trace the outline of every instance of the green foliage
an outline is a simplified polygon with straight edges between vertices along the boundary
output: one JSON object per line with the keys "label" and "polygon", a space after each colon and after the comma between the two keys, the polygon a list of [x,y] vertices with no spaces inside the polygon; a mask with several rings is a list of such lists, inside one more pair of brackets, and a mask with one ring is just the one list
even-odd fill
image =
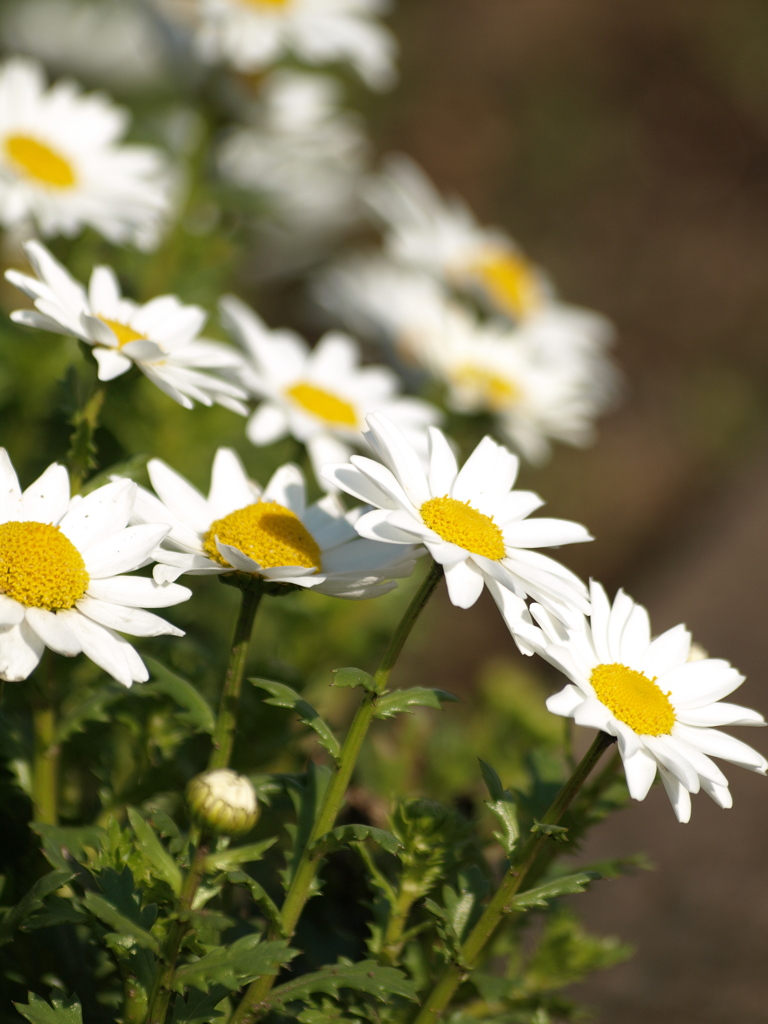
{"label": "green foliage", "polygon": [[527,966],[527,983],[529,987],[544,991],[556,989],[583,979],[593,972],[606,969],[625,961],[632,955],[632,947],[622,943],[614,937],[596,937],[587,933],[570,910],[560,908],[547,922],[543,935]]}
{"label": "green foliage", "polygon": [[53,894],[74,877],[72,870],[55,870],[37,879],[30,888],[13,908],[6,908],[8,912],[0,924],[0,945],[12,941],[16,929],[28,922],[28,919],[34,915],[44,907],[46,898]]}
{"label": "green foliage", "polygon": [[374,677],[360,669],[352,667],[333,669],[333,678],[332,685],[338,687],[345,687],[352,688],[359,687],[369,692],[375,692],[375,686]]}
{"label": "green foliage", "polygon": [[369,994],[384,1003],[395,997],[410,1000],[417,999],[416,987],[403,972],[395,968],[382,966],[371,960],[365,960],[355,963],[342,961],[283,984],[274,988],[269,999],[269,1006],[276,1008],[284,1007],[321,993],[337,997],[342,989],[351,989]]}
{"label": "green foliage", "polygon": [[544,907],[551,901],[561,896],[583,892],[592,882],[601,878],[600,874],[594,871],[582,871],[568,875],[562,876],[520,893],[515,897],[512,906],[514,910],[525,910],[536,907]]}
{"label": "green foliage", "polygon": [[320,837],[310,849],[313,858],[319,858],[355,843],[363,843],[367,840],[372,840],[385,851],[391,854],[396,854],[402,849],[402,845],[396,837],[386,830],[366,825],[345,825],[336,828]]}
{"label": "green foliage", "polygon": [[53,997],[52,1004],[30,992],[28,1005],[14,1004],[19,1013],[32,1024],[83,1024],[83,1018],[81,1006],[76,997],[63,1000]]}
{"label": "green foliage", "polygon": [[451,694],[441,690],[422,687],[414,687],[405,689],[391,691],[378,697],[375,704],[375,717],[383,719],[391,717],[404,712],[412,713],[414,708],[421,707],[440,709],[444,702],[455,702],[459,699]]}
{"label": "green foliage", "polygon": [[295,711],[301,721],[315,731],[322,746],[330,753],[334,760],[338,761],[341,750],[339,743],[328,725],[317,712],[314,707],[288,686],[274,681],[253,678],[248,681],[258,688],[265,690],[271,694],[270,698],[265,699],[265,703],[275,706],[289,708]]}
{"label": "green foliage", "polygon": [[236,991],[260,976],[276,974],[280,968],[296,956],[299,951],[289,948],[286,941],[263,942],[259,934],[245,936],[228,946],[220,946],[208,952],[198,960],[178,968],[174,973],[173,986],[177,992],[183,992],[187,986],[207,993],[214,986],[220,986],[229,991]]}
{"label": "green foliage", "polygon": [[493,835],[501,844],[507,853],[511,854],[517,843],[520,834],[517,813],[513,796],[509,790],[504,789],[498,775],[492,767],[484,761],[480,760],[481,771],[491,799],[485,802],[501,826],[501,831],[494,831]]}

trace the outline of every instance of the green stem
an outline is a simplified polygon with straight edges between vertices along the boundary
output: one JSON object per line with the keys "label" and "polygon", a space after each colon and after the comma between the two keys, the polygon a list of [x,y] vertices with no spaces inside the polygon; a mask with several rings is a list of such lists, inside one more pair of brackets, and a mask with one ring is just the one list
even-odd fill
{"label": "green stem", "polygon": [[[549,838],[545,831],[536,829],[521,850],[519,857],[509,868],[499,888],[462,946],[457,960],[447,968],[424,1002],[412,1024],[434,1024],[449,1005],[459,985],[467,979],[502,918],[514,910],[514,898],[521,888],[541,849]],[[614,741],[614,737],[600,732],[542,819],[541,824],[557,824],[607,747]]]}
{"label": "green stem", "polygon": [[208,770],[222,769],[228,766],[233,749],[239,700],[255,617],[263,594],[261,583],[254,577],[253,582],[241,590],[241,605],[235,626],[231,649],[213,737],[213,748],[209,759]]}
{"label": "green stem", "polygon": [[70,422],[73,428],[70,440],[70,448],[67,454],[67,461],[72,495],[78,493],[90,471],[96,467],[96,447],[94,439],[105,394],[105,387],[96,387],[73,415]]}
{"label": "green stem", "polygon": [[[269,938],[291,937],[311,891],[311,887],[319,868],[319,859],[311,851],[317,840],[332,829],[341,807],[366,734],[375,716],[377,697],[385,690],[393,667],[415,623],[443,576],[443,567],[434,562],[432,567],[403,615],[382,656],[374,677],[375,691],[366,694],[351,724],[343,745],[335,773],[328,787],[315,823],[292,880],[281,911],[281,930],[271,929]],[[251,1024],[268,1008],[265,1001],[275,982],[275,975],[260,978],[253,982],[230,1018],[229,1024]]]}
{"label": "green stem", "polygon": [[424,894],[423,887],[410,885],[406,882],[401,885],[396,899],[391,908],[382,942],[379,962],[386,965],[394,966],[399,960],[404,942],[404,933],[409,914],[414,902]]}
{"label": "green stem", "polygon": [[210,844],[207,838],[196,845],[191,864],[180,891],[177,915],[170,927],[160,957],[160,967],[149,1000],[149,1009],[146,1020],[147,1024],[164,1024],[173,992],[172,983],[178,957],[184,937],[189,927],[189,915],[195,896],[203,877],[205,859],[209,851]]}
{"label": "green stem", "polygon": [[58,782],[59,746],[56,741],[57,721],[55,702],[55,680],[52,669],[52,655],[47,651],[41,669],[43,674],[37,685],[32,701],[33,748],[32,775],[32,799],[34,820],[41,823],[54,825],[58,824]]}

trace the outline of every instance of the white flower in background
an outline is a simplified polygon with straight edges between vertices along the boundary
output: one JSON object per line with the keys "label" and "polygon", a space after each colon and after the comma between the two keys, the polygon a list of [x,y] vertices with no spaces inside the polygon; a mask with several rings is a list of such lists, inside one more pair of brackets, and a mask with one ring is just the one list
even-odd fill
{"label": "white flower in background", "polygon": [[555,714],[573,718],[577,724],[601,730],[617,738],[631,797],[642,801],[649,791],[658,770],[679,822],[688,822],[691,811],[690,795],[702,789],[723,808],[732,806],[727,779],[710,757],[718,757],[764,775],[768,769],[768,761],[751,747],[719,730],[720,726],[766,724],[759,712],[721,701],[745,680],[727,661],[707,657],[690,660],[691,636],[681,624],[651,640],[648,612],[620,590],[611,606],[603,587],[593,582],[591,586],[592,617],[564,627],[534,605],[531,610],[542,629],[528,632],[534,649],[572,680],[563,690],[549,698],[546,706]]}
{"label": "white flower in background", "polygon": [[232,130],[220,145],[217,156],[218,167],[222,176],[240,187],[263,194],[269,205],[268,216],[284,226],[287,238],[293,238],[296,246],[306,245],[306,236],[339,232],[359,217],[361,210],[361,186],[368,155],[368,143],[362,120],[355,113],[339,110],[339,83],[325,76],[283,70],[270,75],[260,91],[255,106],[257,113],[253,125]]}
{"label": "white flower in background", "polygon": [[481,227],[465,204],[457,199],[445,200],[415,163],[406,157],[392,157],[383,171],[370,185],[368,195],[370,204],[388,228],[384,242],[385,250],[392,259],[406,266],[427,271],[454,287],[467,290],[486,301],[492,309],[516,321],[523,320],[537,313],[553,300],[552,289],[542,271],[530,263],[508,236],[499,230]]}
{"label": "white flower in background", "polygon": [[261,403],[248,422],[245,434],[257,446],[270,444],[289,434],[306,445],[314,473],[319,478],[323,464],[348,460],[354,446],[367,448],[363,435],[366,414],[381,411],[398,425],[414,446],[426,439],[425,427],[440,418],[438,410],[423,400],[399,395],[399,381],[394,371],[382,366],[360,366],[360,349],[351,337],[337,332],[327,333],[312,350],[303,339],[291,331],[271,331],[249,307],[231,295],[221,300],[222,318],[227,328],[243,347],[248,357],[240,380]]}
{"label": "white flower in background", "polygon": [[159,585],[151,579],[122,575],[146,564],[150,554],[169,530],[165,524],[127,526],[138,487],[126,479],[97,488],[85,497],[70,497],[69,477],[65,467],[53,463],[23,494],[6,450],[0,448],[0,680],[15,681],[25,680],[38,664],[45,647],[68,657],[83,653],[123,685],[148,680],[148,673],[136,650],[119,635],[122,631],[138,636],[183,635],[182,631],[144,608],[168,607],[188,599],[191,591],[175,584]]}
{"label": "white flower in background", "polygon": [[131,91],[169,83],[167,49],[159,23],[140,0],[99,0],[98,4],[86,0],[18,0],[3,6],[0,36],[8,51],[36,57],[57,74],[74,74],[85,81]]}
{"label": "white flower in background", "polygon": [[462,609],[474,605],[486,585],[523,653],[532,653],[525,640],[517,635],[518,625],[527,615],[525,599],[530,596],[547,607],[555,616],[566,620],[589,610],[586,587],[571,571],[533,549],[590,540],[587,530],[578,523],[558,519],[526,518],[544,503],[535,493],[513,489],[519,465],[518,458],[486,436],[460,470],[445,435],[435,428],[429,428],[430,455],[427,471],[400,431],[380,413],[369,416],[369,442],[381,461],[353,455],[348,465],[325,466],[323,476],[341,489],[377,508],[356,520],[356,530],[364,537],[393,544],[423,544],[437,563],[443,564],[450,600]]}
{"label": "white flower in background", "polygon": [[197,35],[198,50],[206,61],[224,60],[243,73],[267,69],[289,54],[312,66],[341,62],[349,62],[371,88],[382,89],[392,85],[395,75],[394,63],[395,45],[394,37],[375,17],[388,9],[388,0],[196,0],[199,27]]}
{"label": "white flower in background", "polygon": [[134,514],[139,522],[165,522],[171,527],[162,545],[151,555],[159,563],[153,571],[158,582],[173,581],[184,572],[196,575],[217,575],[236,572],[260,576],[269,583],[292,584],[333,596],[357,599],[377,596],[394,588],[394,579],[410,575],[417,552],[413,546],[399,550],[358,537],[353,524],[359,511],[346,512],[338,497],[329,494],[307,508],[302,472],[292,463],[278,468],[264,489],[249,479],[236,453],[223,447],[217,451],[213,465],[210,490],[207,498],[161,460],[150,460],[147,471],[158,498],[140,488]]}
{"label": "white flower in background", "polygon": [[216,402],[245,416],[247,409],[242,400],[247,394],[240,387],[207,371],[237,372],[242,362],[236,350],[225,345],[198,338],[207,316],[201,307],[184,305],[173,295],[158,296],[142,306],[122,296],[119,283],[112,269],[106,266],[94,267],[87,292],[40,242],[32,241],[23,246],[37,277],[31,277],[14,270],[6,271],[6,278],[34,300],[35,310],[16,310],[10,317],[17,323],[78,338],[92,346],[100,380],[107,381],[123,374],[135,364],[155,385],[185,408],[193,408],[193,400],[209,406]]}
{"label": "white flower in background", "polygon": [[119,144],[128,126],[129,114],[101,93],[82,94],[77,83],[64,79],[47,88],[43,69],[35,60],[14,57],[0,66],[0,222],[9,227],[18,225],[31,231],[35,223],[42,235],[74,235],[87,225],[114,243],[130,242],[144,249],[155,247],[171,206],[171,182],[166,158],[159,150],[145,146]]}

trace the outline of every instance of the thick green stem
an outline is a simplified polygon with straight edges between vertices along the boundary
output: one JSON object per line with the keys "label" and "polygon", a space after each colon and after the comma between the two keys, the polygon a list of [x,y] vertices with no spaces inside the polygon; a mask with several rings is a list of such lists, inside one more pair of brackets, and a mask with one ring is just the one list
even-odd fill
{"label": "thick green stem", "polygon": [[94,439],[105,394],[104,387],[97,387],[75,412],[70,422],[73,428],[70,440],[70,448],[67,455],[67,463],[69,471],[71,492],[74,494],[78,493],[90,471],[96,467],[96,447]]}
{"label": "thick green stem", "polygon": [[196,845],[191,864],[181,889],[176,918],[170,926],[161,954],[159,969],[149,1000],[149,1009],[146,1020],[147,1024],[164,1024],[173,992],[172,983],[178,957],[184,937],[189,927],[189,913],[204,873],[204,865],[210,844],[206,839]]}
{"label": "thick green stem", "polygon": [[236,727],[238,706],[242,684],[255,618],[263,592],[260,584],[254,576],[252,583],[241,591],[241,606],[235,626],[231,650],[218,712],[213,738],[213,747],[209,760],[208,771],[228,767],[233,747]]}
{"label": "thick green stem", "polygon": [[[541,849],[550,837],[545,830],[536,829],[523,847],[518,857],[508,870],[499,888],[462,946],[457,960],[448,967],[424,1002],[412,1024],[434,1024],[449,1005],[459,985],[468,978],[486,944],[491,938],[502,918],[514,910],[514,898],[521,888]],[[603,753],[614,740],[610,735],[600,732],[542,819],[540,825],[555,825],[565,812]]]}
{"label": "thick green stem", "polygon": [[[329,785],[310,836],[290,885],[281,913],[281,930],[272,929],[268,938],[291,937],[310,894],[312,884],[318,871],[320,859],[311,852],[316,841],[332,829],[341,807],[364,740],[375,715],[377,698],[386,688],[390,675],[404,644],[420,614],[443,576],[442,566],[434,563],[400,621],[382,657],[374,677],[375,691],[367,693],[351,724],[343,745],[335,773]],[[253,982],[230,1018],[229,1024],[251,1024],[268,1008],[265,1001],[275,982],[275,976],[265,976]]]}
{"label": "thick green stem", "polygon": [[32,771],[32,796],[34,820],[40,823],[55,825],[58,819],[58,746],[55,741],[56,729],[56,717],[55,710],[51,703],[41,700],[35,702],[32,712],[34,747]]}
{"label": "thick green stem", "polygon": [[410,884],[406,881],[401,884],[396,900],[391,908],[382,942],[379,958],[380,963],[393,966],[398,962],[404,942],[404,933],[410,911],[415,901],[425,893],[422,886]]}

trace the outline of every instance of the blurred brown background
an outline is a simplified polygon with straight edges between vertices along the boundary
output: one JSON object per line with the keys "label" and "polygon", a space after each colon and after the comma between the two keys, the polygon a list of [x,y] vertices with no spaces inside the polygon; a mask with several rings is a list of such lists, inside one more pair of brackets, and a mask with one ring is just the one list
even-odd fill
{"label": "blurred brown background", "polygon": [[[382,145],[409,151],[444,190],[462,195],[484,222],[502,224],[552,275],[564,299],[606,313],[618,327],[617,355],[628,381],[622,407],[602,423],[599,443],[586,453],[561,448],[550,465],[527,475],[526,483],[546,497],[548,513],[585,521],[598,540],[562,556],[573,569],[627,591],[650,608],[655,633],[684,620],[711,654],[731,659],[749,678],[738,699],[768,714],[766,599],[768,477],[768,3],[757,0],[401,0],[394,22],[404,50],[400,92],[386,101]],[[698,795],[689,826],[678,825],[660,788],[603,827],[586,852],[590,858],[646,850],[658,871],[598,886],[577,903],[589,925],[638,945],[636,959],[589,982],[573,995],[592,1006],[599,1024],[759,1024],[768,1020],[768,783],[730,767],[735,808],[726,813]],[[491,606],[483,601],[469,613],[434,609],[452,628],[439,630],[444,669],[469,677],[475,649],[509,651],[510,642]],[[768,754],[768,734],[742,731],[739,735]]]}

